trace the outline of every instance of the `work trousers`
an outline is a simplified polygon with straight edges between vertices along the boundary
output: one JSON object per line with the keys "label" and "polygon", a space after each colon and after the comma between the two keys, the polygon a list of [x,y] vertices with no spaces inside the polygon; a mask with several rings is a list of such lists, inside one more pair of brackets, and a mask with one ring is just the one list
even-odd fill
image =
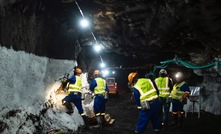
{"label": "work trousers", "polygon": [[96,95],[94,101],[94,111],[95,115],[99,116],[97,115],[101,114],[104,114],[106,109],[105,104],[106,100],[104,99],[104,95]]}
{"label": "work trousers", "polygon": [[162,124],[163,122],[166,127],[168,124],[169,110],[170,106],[170,102],[167,102],[167,99],[165,98],[160,97],[160,101],[161,111],[161,116]]}
{"label": "work trousers", "polygon": [[69,95],[65,97],[62,101],[63,103],[63,101],[70,102],[74,103],[74,104],[78,110],[78,111],[81,116],[84,111],[82,106],[82,102],[81,97],[80,95],[69,94]]}
{"label": "work trousers", "polygon": [[172,101],[172,112],[176,112],[175,113],[179,112],[183,112],[184,111],[183,108],[184,104],[180,101],[178,100],[172,99],[171,103]]}
{"label": "work trousers", "polygon": [[161,120],[160,113],[161,113],[159,100],[157,99],[155,100],[151,103],[150,104],[150,109],[146,110],[144,110],[140,109],[138,119],[136,126],[136,130],[135,131],[140,133],[144,132],[147,125],[148,125],[149,121],[151,121],[154,129],[157,130],[159,130],[161,126]]}

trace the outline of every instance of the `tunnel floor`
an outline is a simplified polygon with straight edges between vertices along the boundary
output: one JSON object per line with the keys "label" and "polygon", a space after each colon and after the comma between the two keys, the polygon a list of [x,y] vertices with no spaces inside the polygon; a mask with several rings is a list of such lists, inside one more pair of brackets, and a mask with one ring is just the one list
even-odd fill
{"label": "tunnel floor", "polygon": [[[121,92],[120,96],[110,96],[109,99],[107,103],[106,113],[111,115],[112,118],[116,119],[113,125],[107,126],[101,129],[97,129],[83,130],[77,133],[88,134],[133,134],[134,132],[135,127],[138,115],[138,111],[136,107],[136,105],[133,99],[131,99],[131,93],[129,92]],[[200,118],[198,118],[198,114],[196,113],[188,113],[186,118],[184,118],[183,124],[182,128],[178,128],[168,127],[167,129],[163,129],[161,130],[161,134],[220,134],[221,127],[220,124],[221,120],[221,116],[214,115],[203,111],[202,110],[200,114]],[[155,134],[150,121],[144,133],[145,134]]]}

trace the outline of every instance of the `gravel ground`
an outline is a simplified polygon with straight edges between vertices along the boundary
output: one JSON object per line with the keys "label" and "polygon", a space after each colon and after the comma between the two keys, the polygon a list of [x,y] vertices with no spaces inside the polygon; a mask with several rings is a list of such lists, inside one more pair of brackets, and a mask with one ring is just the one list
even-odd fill
{"label": "gravel ground", "polygon": [[[133,134],[134,132],[135,127],[138,115],[138,111],[136,107],[136,105],[133,99],[132,100],[130,99],[131,95],[129,92],[122,92],[119,97],[115,96],[110,96],[108,101],[107,104],[107,108],[106,113],[110,114],[112,118],[116,119],[113,125],[109,126],[106,126],[100,129],[97,129],[83,130],[76,133],[83,134]],[[221,133],[219,130],[221,120],[221,116],[216,116],[202,111],[200,116],[202,117],[198,118],[196,113],[188,113],[187,118],[184,118],[183,127],[181,128],[174,128],[170,127],[167,129],[163,129],[161,130],[161,134],[219,134]],[[144,134],[154,134],[154,130],[153,132],[151,121],[148,125]]]}

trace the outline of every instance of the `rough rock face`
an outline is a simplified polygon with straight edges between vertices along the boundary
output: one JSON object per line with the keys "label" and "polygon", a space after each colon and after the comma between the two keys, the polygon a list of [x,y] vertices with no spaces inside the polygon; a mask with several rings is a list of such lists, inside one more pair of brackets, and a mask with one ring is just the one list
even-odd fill
{"label": "rough rock face", "polygon": [[[152,62],[159,63],[160,60],[174,57],[174,55],[179,55],[179,57],[188,59],[196,53],[200,53],[205,51],[213,58],[218,56],[221,48],[220,43],[220,34],[219,32],[221,28],[220,23],[220,1],[216,0],[207,1],[205,0],[161,0],[139,0],[135,1],[131,0],[126,1],[122,0],[77,0],[85,16],[92,21],[91,28],[95,35],[98,42],[102,44],[105,48],[106,52],[116,53],[127,56],[133,59],[144,59],[148,62]],[[89,30],[83,30],[79,28],[78,21],[81,16],[77,6],[73,1],[70,3],[62,3],[62,0],[42,0],[38,1],[32,0],[1,0],[0,7],[1,12],[0,29],[0,41],[5,46],[14,48],[16,50],[23,50],[40,55],[45,55],[49,57],[60,58],[76,59],[81,47],[88,52],[94,41]],[[84,53],[90,57],[92,53]],[[154,61],[150,60],[154,57]]]}
{"label": "rough rock face", "polygon": [[101,0],[98,3],[104,7],[103,9],[93,16],[95,25],[94,28],[96,34],[106,47],[108,49],[115,48],[112,50],[117,50],[121,53],[139,58],[162,57],[172,57],[176,54],[185,58],[191,57],[194,53],[199,53],[203,51],[207,51],[211,55],[215,57],[220,53],[220,34],[216,34],[220,31],[220,4],[218,0],[207,1],[203,0],[169,0],[127,1],[123,1],[109,0],[105,2]]}
{"label": "rough rock face", "polygon": [[214,66],[213,68],[202,70],[195,71],[195,73],[201,76],[203,76],[203,81],[200,86],[201,86],[201,109],[202,109],[208,112],[212,112],[212,113],[220,115],[221,113],[221,109],[219,108],[221,105],[221,87],[220,83],[221,79],[221,71],[219,70],[218,70],[217,66]]}
{"label": "rough rock face", "polygon": [[65,31],[66,30],[54,16],[54,11],[49,6],[54,6],[55,9],[57,5],[50,5],[50,1],[44,1],[46,2],[41,1],[31,0],[30,1],[24,0],[1,0],[0,5],[0,18],[1,16],[0,23],[0,40],[1,44],[9,48],[11,47],[16,50],[21,50],[39,55],[44,56],[55,58],[75,59],[79,51],[79,46],[75,38],[72,33]]}
{"label": "rough rock face", "polygon": [[[219,0],[147,0],[92,0],[77,0],[86,18],[89,18],[92,22],[91,29],[96,37],[98,42],[104,46],[106,53],[102,53],[103,58],[110,60],[110,65],[141,66],[148,64],[159,64],[160,61],[174,58],[174,55],[198,65],[204,65],[216,61],[221,57],[220,53],[221,49],[220,41],[221,21],[220,17],[221,13],[220,6],[221,4]],[[16,50],[22,50],[29,53],[33,53],[37,55],[60,59],[77,59],[79,64],[88,69],[97,58],[91,51],[91,47],[94,43],[94,39],[89,31],[80,29],[78,25],[78,20],[81,16],[77,6],[74,2],[70,3],[62,3],[62,0],[0,0],[0,41],[1,45]],[[213,71],[208,71],[202,74],[204,77],[205,90],[209,92],[205,92],[204,96],[214,97],[214,93],[210,93],[210,89],[218,96],[221,88],[218,85],[220,77],[220,70],[215,70],[217,76],[213,76]],[[220,104],[219,96],[212,102]],[[206,107],[207,101],[206,97],[204,99],[206,103],[203,107],[210,110],[210,107]],[[210,86],[208,82],[213,81],[216,86]],[[207,74],[212,76],[208,77]]]}

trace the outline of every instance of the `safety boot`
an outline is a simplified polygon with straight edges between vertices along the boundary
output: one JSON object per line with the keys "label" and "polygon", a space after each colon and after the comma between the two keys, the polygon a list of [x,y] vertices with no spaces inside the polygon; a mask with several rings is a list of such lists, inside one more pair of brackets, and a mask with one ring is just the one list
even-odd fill
{"label": "safety boot", "polygon": [[94,125],[93,128],[101,128],[102,126],[101,116],[96,116],[97,125]]}
{"label": "safety boot", "polygon": [[178,115],[176,114],[172,114],[172,122],[171,126],[174,127],[178,126],[177,125],[178,119]]}
{"label": "safety boot", "polygon": [[101,115],[101,118],[102,126],[105,126],[106,122],[105,117],[104,115]]}
{"label": "safety boot", "polygon": [[72,102],[63,102],[63,105],[66,107],[67,111],[66,113],[68,114],[72,114],[74,112],[73,107],[71,103]]}
{"label": "safety boot", "polygon": [[84,123],[85,124],[81,127],[84,129],[89,129],[89,124],[88,117],[84,115],[85,116],[82,116]]}
{"label": "safety boot", "polygon": [[98,116],[96,117],[97,123],[101,125],[102,124],[102,120],[101,116]]}

